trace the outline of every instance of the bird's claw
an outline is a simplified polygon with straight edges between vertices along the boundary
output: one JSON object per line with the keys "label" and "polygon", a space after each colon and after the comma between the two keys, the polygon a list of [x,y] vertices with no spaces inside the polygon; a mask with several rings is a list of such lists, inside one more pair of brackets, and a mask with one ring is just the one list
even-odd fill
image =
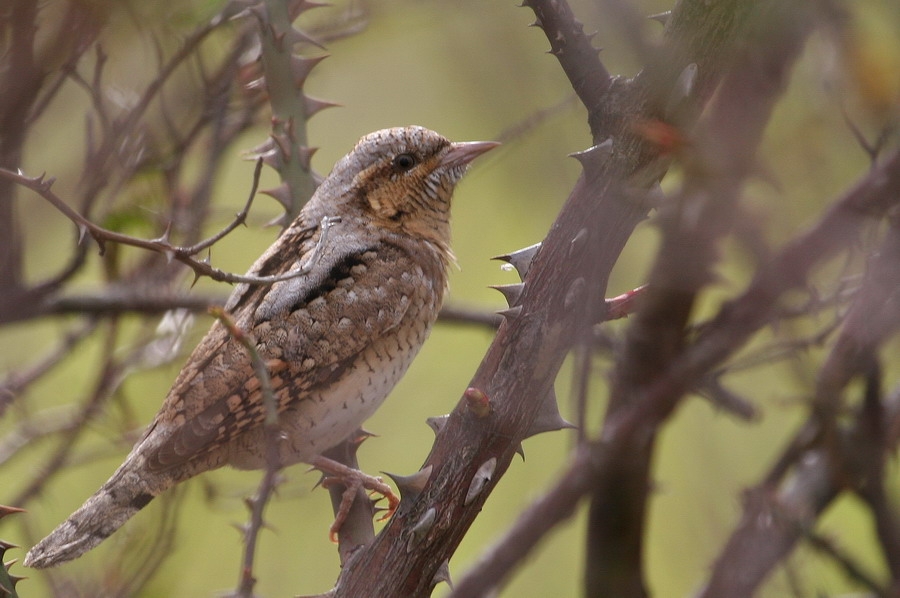
{"label": "bird's claw", "polygon": [[330,528],[329,535],[332,542],[337,542],[337,536],[348,516],[360,487],[388,500],[388,506],[386,511],[377,521],[383,521],[390,518],[399,506],[400,500],[394,493],[391,487],[379,477],[369,475],[357,469],[352,468],[327,458],[319,456],[311,463],[314,467],[325,473],[326,477],[322,480],[322,486],[328,488],[336,484],[342,484],[345,488],[342,494],[341,502],[335,514],[335,518]]}

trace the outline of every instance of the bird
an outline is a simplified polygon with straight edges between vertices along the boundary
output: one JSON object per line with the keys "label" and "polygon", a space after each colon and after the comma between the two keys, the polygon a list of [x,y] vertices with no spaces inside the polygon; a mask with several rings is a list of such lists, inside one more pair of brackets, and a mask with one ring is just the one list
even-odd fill
{"label": "bird", "polygon": [[[247,346],[219,318],[192,352],[152,422],[112,477],[64,522],[29,551],[23,564],[35,568],[51,567],[76,558],[101,543],[154,498],[175,485],[204,472],[227,465],[240,469],[263,469],[276,454],[278,467],[304,462],[317,465],[328,461],[321,454],[353,435],[378,408],[409,367],[435,322],[447,289],[448,268],[455,260],[450,245],[450,208],[452,193],[472,160],[500,144],[488,141],[455,143],[426,127],[410,126],[379,130],[362,137],[351,152],[339,160],[295,219],[251,267],[248,276],[277,278],[273,284],[238,283],[223,307],[236,328],[250,338],[268,374],[279,417],[274,451],[267,452],[266,410],[261,387]],[[367,483],[379,479],[360,474]]]}

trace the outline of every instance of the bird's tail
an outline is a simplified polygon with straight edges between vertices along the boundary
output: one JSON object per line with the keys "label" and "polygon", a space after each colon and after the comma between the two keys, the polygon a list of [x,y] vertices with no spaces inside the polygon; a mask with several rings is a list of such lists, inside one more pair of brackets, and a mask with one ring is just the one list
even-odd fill
{"label": "bird's tail", "polygon": [[38,568],[51,567],[78,557],[96,546],[112,534],[150,501],[173,483],[155,476],[152,481],[137,473],[142,469],[136,466],[133,453],[103,486],[63,523],[31,549],[25,557],[24,566]]}

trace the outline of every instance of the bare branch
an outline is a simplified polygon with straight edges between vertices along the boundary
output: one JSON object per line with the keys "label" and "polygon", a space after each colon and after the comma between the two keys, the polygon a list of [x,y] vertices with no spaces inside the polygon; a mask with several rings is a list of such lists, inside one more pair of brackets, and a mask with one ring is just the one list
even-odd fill
{"label": "bare branch", "polygon": [[456,305],[444,305],[439,314],[438,321],[450,324],[468,324],[486,328],[492,330],[496,330],[500,325],[502,318],[495,313],[489,313],[473,308],[464,307]]}
{"label": "bare branch", "polygon": [[[179,247],[168,242],[165,237],[152,240],[141,239],[104,228],[91,222],[69,206],[50,189],[56,179],[47,179],[43,176],[32,178],[0,168],[0,178],[5,178],[34,191],[49,202],[78,226],[82,235],[89,233],[99,243],[102,254],[106,242],[113,242],[149,250],[163,255],[170,260],[174,259],[190,267],[198,277],[202,275],[221,282],[255,284],[272,284],[305,275],[308,271],[308,264],[284,275],[259,277],[255,276],[244,276],[228,273],[211,266],[207,262],[194,259],[192,249],[197,246],[206,247],[206,241],[191,247]],[[318,246],[324,243],[330,226],[337,221],[335,217],[325,217],[320,224],[322,231]],[[238,222],[225,227],[230,231],[237,227]],[[315,250],[310,257],[311,261],[318,256]],[[237,214],[236,221],[242,220],[242,213]]]}

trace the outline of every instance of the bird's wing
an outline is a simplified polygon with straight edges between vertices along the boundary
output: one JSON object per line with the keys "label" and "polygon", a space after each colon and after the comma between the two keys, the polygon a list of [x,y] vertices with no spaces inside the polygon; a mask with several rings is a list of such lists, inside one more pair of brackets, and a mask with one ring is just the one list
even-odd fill
{"label": "bird's wing", "polygon": [[[411,305],[420,305],[441,295],[423,287],[421,268],[402,247],[381,243],[377,249],[363,248],[324,261],[325,275],[311,273],[306,282],[295,287],[291,299],[278,301],[278,310],[264,303],[256,309],[250,333],[255,340],[257,350],[269,369],[274,394],[281,410],[296,401],[301,401],[340,377],[355,361],[368,344],[400,324]],[[217,322],[194,352],[173,387],[148,436],[156,434],[164,439],[148,447],[147,464],[154,471],[176,467],[263,423],[265,414],[260,388],[247,350]]]}

